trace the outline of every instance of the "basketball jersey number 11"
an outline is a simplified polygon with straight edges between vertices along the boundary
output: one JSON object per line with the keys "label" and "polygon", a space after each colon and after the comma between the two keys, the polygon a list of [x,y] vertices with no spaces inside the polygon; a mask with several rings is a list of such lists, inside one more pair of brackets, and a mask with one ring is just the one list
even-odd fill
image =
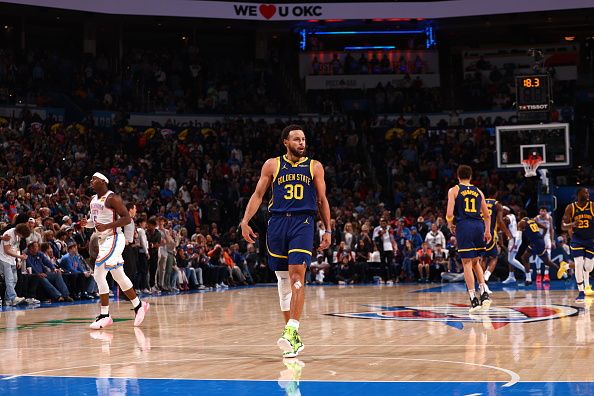
{"label": "basketball jersey number 11", "polygon": [[465,212],[471,213],[475,213],[477,212],[476,205],[476,198],[472,197],[466,197],[464,198],[465,206]]}

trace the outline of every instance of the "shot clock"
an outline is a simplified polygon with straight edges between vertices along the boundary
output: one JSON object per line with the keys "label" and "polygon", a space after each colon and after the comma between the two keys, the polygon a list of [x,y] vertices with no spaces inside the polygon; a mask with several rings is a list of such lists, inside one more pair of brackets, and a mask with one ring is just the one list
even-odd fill
{"label": "shot clock", "polygon": [[521,76],[516,76],[516,98],[517,110],[519,113],[524,112],[549,112],[550,108],[551,95],[550,92],[550,79],[548,75],[525,75]]}

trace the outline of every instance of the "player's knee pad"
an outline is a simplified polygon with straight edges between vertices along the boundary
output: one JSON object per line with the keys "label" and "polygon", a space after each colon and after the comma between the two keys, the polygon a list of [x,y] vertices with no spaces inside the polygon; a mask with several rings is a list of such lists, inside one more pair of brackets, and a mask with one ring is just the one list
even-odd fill
{"label": "player's knee pad", "polygon": [[132,283],[128,277],[124,272],[123,267],[118,267],[118,268],[111,270],[111,273],[113,278],[118,284],[122,290],[122,291],[126,291],[132,288],[133,284]]}
{"label": "player's knee pad", "polygon": [[292,295],[292,291],[290,282],[289,273],[288,271],[275,271],[277,278],[277,285],[280,305],[281,311],[290,311],[290,304]]}
{"label": "player's knee pad", "polygon": [[93,271],[93,276],[97,285],[99,294],[108,294],[109,292],[109,286],[106,278],[107,276],[107,271],[103,265],[100,266],[95,266],[94,273]]}

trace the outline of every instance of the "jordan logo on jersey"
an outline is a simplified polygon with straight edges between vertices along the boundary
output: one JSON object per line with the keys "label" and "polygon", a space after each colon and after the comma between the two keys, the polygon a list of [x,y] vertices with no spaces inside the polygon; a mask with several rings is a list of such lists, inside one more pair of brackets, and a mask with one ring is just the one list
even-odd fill
{"label": "jordan logo on jersey", "polygon": [[304,224],[311,224],[309,222],[309,218],[306,218],[305,222],[304,220]]}
{"label": "jordan logo on jersey", "polygon": [[288,169],[286,165],[287,164],[283,164],[282,169],[284,170]]}

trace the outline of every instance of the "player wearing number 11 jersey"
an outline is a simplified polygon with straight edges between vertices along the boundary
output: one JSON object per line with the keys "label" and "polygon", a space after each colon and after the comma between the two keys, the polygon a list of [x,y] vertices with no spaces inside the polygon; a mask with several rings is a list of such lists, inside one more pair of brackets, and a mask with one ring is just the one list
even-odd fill
{"label": "player wearing number 11 jersey", "polygon": [[[482,268],[480,262],[482,254],[485,250],[485,243],[492,239],[490,230],[491,218],[483,193],[475,186],[471,185],[472,169],[466,165],[460,165],[457,170],[457,176],[459,184],[451,188],[448,193],[448,200],[446,218],[451,231],[456,237],[459,253],[464,269],[464,276],[471,302],[470,313],[489,308],[491,303],[487,292]],[[478,298],[475,291],[475,274],[479,285],[480,295]]]}
{"label": "player wearing number 11 jersey", "polygon": [[326,196],[323,165],[305,156],[305,134],[299,125],[289,125],[282,132],[282,141],[287,150],[285,155],[267,160],[263,167],[256,189],[249,201],[241,225],[243,237],[252,244],[256,236],[249,225],[249,221],[259,208],[266,190],[271,187],[272,196],[268,207],[271,216],[269,221],[266,242],[269,258],[269,266],[277,275],[280,304],[286,323],[282,336],[277,342],[285,357],[296,357],[303,348],[303,343],[298,333],[300,317],[303,309],[304,301],[305,272],[311,261],[314,236],[315,219],[318,209],[326,231],[319,246],[322,250],[329,247],[331,240],[330,208]]}

